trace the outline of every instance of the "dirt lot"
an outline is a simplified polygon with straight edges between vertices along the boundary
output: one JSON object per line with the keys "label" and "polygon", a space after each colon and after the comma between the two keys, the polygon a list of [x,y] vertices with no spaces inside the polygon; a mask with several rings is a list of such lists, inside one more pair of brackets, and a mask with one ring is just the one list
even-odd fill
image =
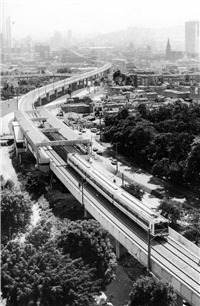
{"label": "dirt lot", "polygon": [[17,99],[12,99],[8,100],[2,101],[0,103],[0,118],[12,112],[15,112],[17,109]]}

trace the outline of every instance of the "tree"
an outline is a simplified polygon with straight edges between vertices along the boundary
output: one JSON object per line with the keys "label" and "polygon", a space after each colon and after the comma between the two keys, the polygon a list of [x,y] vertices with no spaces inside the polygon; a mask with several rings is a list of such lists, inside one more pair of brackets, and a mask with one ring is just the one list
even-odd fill
{"label": "tree", "polygon": [[157,160],[154,164],[152,168],[152,174],[156,176],[163,177],[164,177],[168,178],[169,170],[169,159],[167,158],[162,158],[161,160]]}
{"label": "tree", "polygon": [[58,239],[58,246],[62,248],[64,254],[69,253],[72,259],[82,258],[84,264],[89,265],[90,268],[94,268],[93,279],[96,280],[100,280],[101,288],[104,289],[114,279],[115,275],[116,263],[116,259],[115,255],[112,251],[112,248],[108,238],[108,232],[104,229],[101,226],[97,221],[93,220],[84,221],[80,221],[72,222],[62,232]]}
{"label": "tree", "polygon": [[181,217],[181,204],[180,202],[165,198],[163,199],[162,199],[160,204],[157,209],[157,210],[161,212],[161,216],[162,215],[166,218],[170,220],[172,223],[176,223],[178,219],[179,221]]}
{"label": "tree", "polygon": [[141,189],[139,185],[135,184],[129,184],[122,187],[126,192],[127,192],[134,196],[136,198],[140,200],[141,200],[144,194],[144,191]]}
{"label": "tree", "polygon": [[197,226],[197,228],[192,227],[194,228],[190,228],[184,231],[182,234],[184,237],[193,242],[198,246],[200,245],[200,230]]}
{"label": "tree", "polygon": [[198,137],[197,136],[197,140],[192,144],[192,146],[191,150],[186,161],[187,163],[186,178],[190,185],[194,185],[198,187],[196,188],[199,188],[200,182],[200,141]]}
{"label": "tree", "polygon": [[133,284],[133,288],[130,295],[130,301],[129,306],[136,306],[134,305],[141,306],[175,306],[176,304],[176,295],[172,286],[169,284],[152,277],[142,277],[138,279],[137,279],[135,283]]}
{"label": "tree", "polygon": [[35,193],[38,195],[44,193],[47,186],[48,186],[49,182],[49,174],[45,174],[40,172],[36,173],[28,172],[24,178],[24,186],[26,190],[30,192]]}
{"label": "tree", "polygon": [[6,189],[10,190],[14,188],[14,186],[15,186],[13,181],[11,179],[5,180],[6,179],[2,176],[4,175],[0,175],[0,179],[1,191],[5,190]]}
{"label": "tree", "polygon": [[2,251],[1,277],[2,283],[2,297],[7,299],[7,305],[14,306],[36,305],[45,306],[72,306],[76,305],[85,306],[93,305],[94,295],[99,293],[100,289],[98,282],[92,281],[91,277],[92,273],[92,269],[85,265],[81,259],[72,260],[69,256],[69,254],[62,254],[61,250],[57,248],[56,240],[51,239],[39,248],[34,247],[32,244],[26,242],[22,244],[22,243],[15,241],[10,241]]}
{"label": "tree", "polygon": [[9,241],[9,240],[14,239],[18,234],[26,232],[27,228],[30,223],[32,211],[31,206],[31,202],[28,196],[24,194],[19,190],[15,189],[9,181],[6,185],[10,188],[4,188],[2,192],[1,203],[1,236],[3,245]]}

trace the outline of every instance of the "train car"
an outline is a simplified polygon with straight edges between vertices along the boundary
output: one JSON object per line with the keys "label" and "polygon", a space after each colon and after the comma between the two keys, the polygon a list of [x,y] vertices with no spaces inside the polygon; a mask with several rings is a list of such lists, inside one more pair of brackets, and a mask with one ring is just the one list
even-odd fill
{"label": "train car", "polygon": [[146,231],[150,229],[152,236],[164,236],[168,235],[168,229],[169,221],[158,213],[154,212],[140,201],[119,187],[97,170],[94,169],[89,163],[82,159],[79,155],[75,154],[68,154],[68,164],[72,167],[87,181],[106,198],[114,205],[119,209],[124,212],[127,216],[137,223],[146,230]]}

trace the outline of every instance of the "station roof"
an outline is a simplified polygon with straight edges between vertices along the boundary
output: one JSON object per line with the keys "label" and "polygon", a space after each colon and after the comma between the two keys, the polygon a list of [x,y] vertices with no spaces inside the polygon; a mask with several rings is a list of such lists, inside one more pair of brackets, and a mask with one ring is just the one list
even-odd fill
{"label": "station roof", "polygon": [[55,117],[52,113],[45,108],[41,108],[43,109],[40,109],[40,115],[45,117],[48,119],[46,119],[47,121],[52,127],[57,128],[59,129],[59,133],[65,138],[69,141],[83,140],[83,143],[85,143],[85,139],[81,136],[76,133],[70,128],[61,121]]}
{"label": "station roof", "polygon": [[[32,147],[36,148],[37,147],[49,146],[70,145],[76,145],[77,143],[82,144],[80,143],[85,143],[85,144],[90,142],[90,138],[86,139],[74,132],[67,126],[62,122],[54,116],[45,108],[43,108],[39,110],[39,114],[38,115],[45,118],[48,125],[55,130],[59,130],[59,133],[65,138],[64,140],[54,141],[49,141],[49,139],[44,135],[42,130],[38,129],[37,127],[31,119],[28,112],[18,111],[16,113],[16,118],[23,133],[26,137],[30,143]],[[16,131],[18,135],[18,131],[16,130]]]}

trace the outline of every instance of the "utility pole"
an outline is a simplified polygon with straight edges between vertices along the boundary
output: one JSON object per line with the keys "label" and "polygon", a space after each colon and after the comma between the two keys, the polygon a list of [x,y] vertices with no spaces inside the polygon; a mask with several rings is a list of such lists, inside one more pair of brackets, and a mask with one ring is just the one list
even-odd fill
{"label": "utility pole", "polygon": [[117,143],[115,144],[116,148],[116,174],[118,171],[118,154],[117,147]]}
{"label": "utility pole", "polygon": [[18,92],[17,95],[17,112],[19,110],[18,101]]}
{"label": "utility pole", "polygon": [[100,142],[102,137],[101,136],[101,121],[102,115],[100,113]]}
{"label": "utility pole", "polygon": [[150,272],[151,270],[151,231],[152,230],[148,229],[148,254],[147,267],[147,271]]}
{"label": "utility pole", "polygon": [[124,173],[122,173],[122,185],[124,188]]}

